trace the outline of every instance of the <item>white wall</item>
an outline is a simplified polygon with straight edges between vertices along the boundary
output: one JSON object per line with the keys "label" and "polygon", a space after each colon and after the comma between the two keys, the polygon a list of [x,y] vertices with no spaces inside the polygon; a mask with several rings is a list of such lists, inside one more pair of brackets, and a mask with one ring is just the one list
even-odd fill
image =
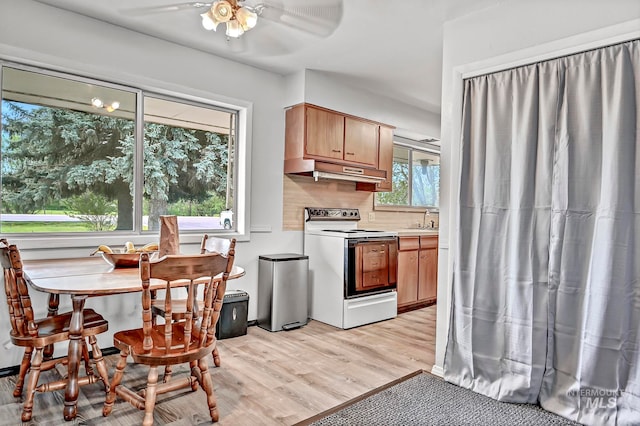
{"label": "white wall", "polygon": [[343,84],[333,78],[329,74],[313,70],[305,70],[305,77],[304,101],[338,111],[395,126],[396,128],[395,134],[411,138],[411,133],[416,133],[425,137],[440,138],[440,115],[389,99],[370,92],[365,92]]}
{"label": "white wall", "polygon": [[[258,255],[288,252],[302,252],[302,233],[298,231],[282,231],[282,222],[284,134],[284,107],[306,100],[305,90],[313,90],[314,84],[307,85],[304,71],[286,77],[163,41],[29,0],[0,0],[0,58],[156,91],[244,106],[251,110],[250,151],[246,160],[250,170],[250,187],[247,198],[250,220],[250,240],[237,243],[236,263],[246,268],[246,277],[229,282],[229,288],[246,290],[250,295],[249,321],[257,318]],[[324,80],[323,88],[335,94],[327,99],[312,96],[314,102],[344,112],[382,121],[391,125],[416,126],[415,130],[427,130],[435,136],[439,135],[438,120],[427,113],[428,126],[423,129],[422,116],[415,108],[355,90],[332,89],[330,80]],[[109,321],[111,330],[98,338],[103,347],[112,346],[112,332],[129,327],[139,319],[139,294],[91,298],[86,303],[103,314]],[[6,309],[0,309],[0,368],[19,364],[21,353],[9,343],[8,315]],[[89,254],[86,248],[66,249],[47,248],[44,241],[42,250],[23,250],[24,259],[56,257],[81,257]],[[46,315],[46,295],[31,291],[37,314]],[[182,246],[183,252],[197,252],[198,243]],[[69,298],[61,297],[61,311],[70,309]]]}
{"label": "white wall", "polygon": [[452,226],[457,210],[456,198],[459,172],[461,106],[462,94],[462,79],[470,76],[560,56],[640,36],[640,4],[637,0],[589,1],[573,0],[528,2],[523,0],[512,0],[483,11],[446,23],[444,28],[443,67],[441,182],[440,237],[436,350],[436,363],[433,370],[434,374],[441,374],[449,324],[452,258],[451,253],[455,252],[456,229]]}
{"label": "white wall", "polygon": [[286,77],[286,98],[285,105],[290,106],[298,104],[304,102],[305,94],[304,92],[305,88],[305,78],[306,70],[301,70],[291,74]]}

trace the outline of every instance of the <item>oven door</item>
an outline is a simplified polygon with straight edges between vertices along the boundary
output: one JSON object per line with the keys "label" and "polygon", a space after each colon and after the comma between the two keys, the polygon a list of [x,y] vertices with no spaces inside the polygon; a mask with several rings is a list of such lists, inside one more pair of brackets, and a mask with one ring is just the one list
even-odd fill
{"label": "oven door", "polygon": [[345,298],[351,298],[369,294],[390,291],[396,288],[397,280],[397,237],[379,237],[377,238],[348,238],[345,242]]}

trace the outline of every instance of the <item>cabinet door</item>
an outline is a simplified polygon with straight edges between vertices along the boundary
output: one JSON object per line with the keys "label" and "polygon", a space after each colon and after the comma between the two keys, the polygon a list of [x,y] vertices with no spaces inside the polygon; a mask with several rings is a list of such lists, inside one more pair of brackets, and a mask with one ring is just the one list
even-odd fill
{"label": "cabinet door", "polygon": [[306,154],[312,156],[343,160],[344,127],[344,116],[324,110],[308,107],[306,111]]}
{"label": "cabinet door", "polygon": [[437,258],[438,254],[437,249],[437,238],[429,238],[426,248],[421,248],[419,257],[418,300],[435,300],[437,297]]}
{"label": "cabinet door", "polygon": [[398,275],[397,290],[398,304],[399,306],[416,302],[417,298],[418,274],[418,250],[410,250],[406,251],[398,251]]}
{"label": "cabinet door", "polygon": [[378,132],[379,136],[378,145],[378,169],[386,171],[386,178],[384,181],[377,183],[372,183],[358,182],[356,185],[356,189],[360,191],[385,192],[392,191],[393,163],[393,128],[381,125]]}
{"label": "cabinet door", "polygon": [[393,156],[393,129],[385,126],[380,126],[379,131],[379,146],[378,169],[386,171],[387,175],[384,181],[376,184],[376,191],[383,192],[388,191],[392,191]]}
{"label": "cabinet door", "polygon": [[359,163],[377,168],[378,164],[378,126],[377,124],[345,117],[344,158],[347,161]]}

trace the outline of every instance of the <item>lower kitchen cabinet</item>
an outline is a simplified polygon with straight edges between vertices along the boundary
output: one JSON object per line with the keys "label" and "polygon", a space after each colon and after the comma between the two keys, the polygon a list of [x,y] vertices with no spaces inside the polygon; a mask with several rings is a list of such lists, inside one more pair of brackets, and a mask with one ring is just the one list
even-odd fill
{"label": "lower kitchen cabinet", "polygon": [[397,293],[398,299],[398,311],[402,312],[430,305],[436,302],[437,292],[437,276],[438,236],[433,234],[428,236],[405,236],[399,238],[398,251]]}

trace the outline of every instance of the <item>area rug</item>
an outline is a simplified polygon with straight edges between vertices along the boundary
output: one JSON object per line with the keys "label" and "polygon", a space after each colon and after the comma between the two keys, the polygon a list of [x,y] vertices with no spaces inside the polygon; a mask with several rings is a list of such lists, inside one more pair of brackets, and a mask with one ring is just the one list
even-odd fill
{"label": "area rug", "polygon": [[374,425],[385,426],[436,425],[511,426],[554,425],[579,425],[579,424],[544,410],[538,406],[529,404],[516,404],[500,402],[474,392],[449,383],[424,371],[418,371],[394,382],[332,409],[297,424],[296,426],[370,426]]}

